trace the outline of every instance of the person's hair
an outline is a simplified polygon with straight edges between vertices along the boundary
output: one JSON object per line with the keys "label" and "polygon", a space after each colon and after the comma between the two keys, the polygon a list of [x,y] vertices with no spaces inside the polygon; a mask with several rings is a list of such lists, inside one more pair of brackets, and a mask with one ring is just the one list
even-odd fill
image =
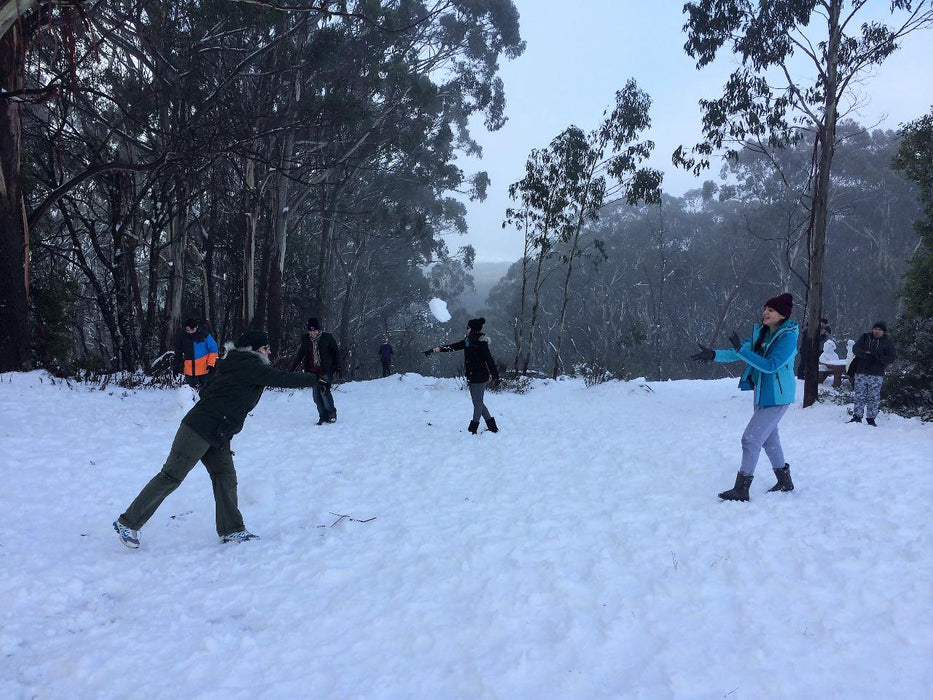
{"label": "person's hair", "polygon": [[768,331],[768,326],[762,325],[760,329],[758,337],[755,342],[753,349],[755,353],[760,355],[763,345],[765,337]]}

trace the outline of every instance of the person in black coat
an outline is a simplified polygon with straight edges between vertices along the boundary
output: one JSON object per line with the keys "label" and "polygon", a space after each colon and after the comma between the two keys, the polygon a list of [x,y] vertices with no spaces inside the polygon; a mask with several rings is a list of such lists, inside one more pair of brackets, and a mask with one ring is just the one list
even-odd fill
{"label": "person in black coat", "polygon": [[854,360],[850,370],[855,375],[855,401],[850,422],[861,423],[864,410],[867,425],[876,426],[875,418],[879,409],[881,388],[886,367],[896,359],[896,351],[893,343],[887,334],[886,322],[878,321],[873,326],[871,332],[863,333],[853,348]]}
{"label": "person in black coat", "polygon": [[495,419],[484,404],[484,392],[491,377],[496,385],[499,381],[498,369],[490,352],[488,338],[482,333],[485,317],[468,320],[466,337],[462,340],[447,345],[443,345],[424,351],[425,356],[440,352],[464,351],[465,374],[474,408],[473,417],[468,427],[469,433],[476,434],[479,426],[479,417],[483,417],[490,432],[498,432],[498,427]]}
{"label": "person in black coat", "polygon": [[313,398],[319,413],[318,425],[336,422],[337,415],[331,389],[334,377],[339,367],[339,352],[337,343],[332,334],[323,332],[319,319],[315,317],[308,318],[307,333],[302,335],[299,349],[292,366],[293,371],[301,365],[306,372],[316,375],[317,381],[313,388]]}

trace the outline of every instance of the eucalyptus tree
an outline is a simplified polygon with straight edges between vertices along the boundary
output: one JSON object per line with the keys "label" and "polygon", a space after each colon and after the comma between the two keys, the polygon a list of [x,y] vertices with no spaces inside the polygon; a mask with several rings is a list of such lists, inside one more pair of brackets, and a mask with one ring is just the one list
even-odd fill
{"label": "eucalyptus tree", "polygon": [[909,269],[906,274],[902,297],[905,303],[905,317],[930,320],[933,316],[933,108],[930,113],[903,126],[900,132],[901,141],[893,163],[894,167],[917,186],[917,195],[921,208],[914,225],[915,232],[920,236],[911,258]]}
{"label": "eucalyptus tree", "polygon": [[[31,0],[4,0],[0,5],[0,371],[21,370],[28,366],[29,290],[29,227],[22,169],[22,109],[29,101],[49,98],[52,93],[50,84],[28,85],[26,72],[27,52],[40,33],[55,22],[58,32],[67,38],[73,36],[79,23],[78,14],[69,7],[63,10],[60,3]],[[62,3],[67,6],[79,6],[79,1]]]}
{"label": "eucalyptus tree", "polygon": [[[639,140],[640,133],[650,127],[649,111],[651,102],[649,96],[638,88],[635,80],[629,80],[624,89],[617,92],[614,109],[608,111],[597,129],[585,136],[579,129],[570,128],[551,145],[558,153],[568,198],[567,226],[560,231],[560,241],[571,244],[562,259],[567,265],[563,283],[560,311],[558,316],[552,376],[557,378],[561,364],[561,350],[565,326],[570,283],[576,259],[582,252],[581,236],[585,225],[597,220],[603,207],[616,198],[623,199],[629,206],[641,203],[660,204],[662,175],[658,170],[640,166],[651,155],[654,145],[650,140]],[[597,238],[593,243],[600,256],[600,242]]]}
{"label": "eucalyptus tree", "polygon": [[[503,226],[513,226],[522,231],[524,238],[524,252],[521,262],[521,291],[518,314],[513,319],[516,341],[514,367],[516,371],[527,374],[535,346],[542,289],[550,272],[544,265],[550,259],[561,232],[569,227],[568,213],[569,197],[566,188],[567,183],[558,155],[551,144],[548,148],[532,150],[526,162],[525,177],[509,186],[509,198],[520,203],[518,207],[507,209]],[[526,323],[526,308],[529,291],[531,297],[530,317]]]}
{"label": "eucalyptus tree", "polygon": [[[355,183],[386,167],[397,177],[411,177],[420,182],[428,172],[437,180],[431,185],[436,197],[445,190],[460,190],[471,187],[471,179],[452,163],[456,150],[478,153],[479,148],[469,135],[468,120],[475,113],[484,113],[486,129],[498,129],[504,122],[504,91],[497,74],[499,57],[516,57],[525,49],[518,32],[517,13],[509,0],[481,3],[461,1],[447,3],[391,2],[365,4],[371,24],[339,20],[328,23],[314,40],[313,55],[327,61],[327,70],[311,75],[313,89],[307,91],[309,104],[316,101],[321,107],[297,148],[294,162],[301,167],[292,171],[300,183],[290,204],[291,211],[306,207],[319,222],[317,273],[311,288],[311,304],[325,312],[332,299],[339,253],[344,244],[343,209],[355,196]],[[403,162],[408,171],[394,169]]]}
{"label": "eucalyptus tree", "polygon": [[904,310],[895,330],[902,370],[894,379],[887,391],[889,401],[913,414],[922,416],[926,420],[933,420],[933,356],[930,351],[933,341],[933,108],[929,113],[903,126],[900,131],[901,141],[892,166],[914,183],[921,210],[913,226],[919,238],[906,275],[902,292]]}
{"label": "eucalyptus tree", "polygon": [[[892,54],[904,36],[933,24],[933,12],[928,1],[892,0],[889,7],[896,22],[893,26],[875,20],[859,21],[867,15],[868,0],[785,0],[755,3],[744,0],[703,0],[685,3],[687,41],[684,48],[700,68],[712,63],[723,48],[738,56],[741,64],[729,76],[720,99],[702,100],[704,140],[689,153],[679,147],[673,160],[698,172],[709,165],[711,154],[724,148],[727,156],[733,158],[744,144],[752,143],[769,153],[809,134],[812,144],[811,169],[806,188],[799,193],[809,213],[806,225],[808,247],[807,306],[808,333],[804,343],[805,381],[804,406],[810,406],[817,398],[818,321],[822,314],[824,258],[837,120],[866,72]],[[810,65],[810,76],[798,71],[800,64]]]}

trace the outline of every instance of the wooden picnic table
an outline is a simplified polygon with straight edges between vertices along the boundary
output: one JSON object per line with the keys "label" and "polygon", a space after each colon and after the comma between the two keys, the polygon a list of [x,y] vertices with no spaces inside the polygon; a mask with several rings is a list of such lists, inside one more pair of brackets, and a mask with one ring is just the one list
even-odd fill
{"label": "wooden picnic table", "polygon": [[845,374],[846,364],[844,361],[840,363],[822,364],[818,375],[819,383],[822,383],[827,377],[832,376],[832,385],[835,389],[841,387],[843,376],[849,376]]}

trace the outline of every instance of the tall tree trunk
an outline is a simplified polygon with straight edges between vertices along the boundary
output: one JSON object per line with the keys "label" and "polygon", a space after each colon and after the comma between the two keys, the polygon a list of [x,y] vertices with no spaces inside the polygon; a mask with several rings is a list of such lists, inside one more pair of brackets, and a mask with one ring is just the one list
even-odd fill
{"label": "tall tree trunk", "polygon": [[533,297],[530,322],[528,345],[522,365],[522,374],[527,375],[531,354],[533,350],[537,326],[537,318],[540,300],[540,294],[542,282],[542,274],[543,262],[546,256],[545,251],[545,247],[548,243],[544,243],[539,251],[536,269],[536,274],[533,286]]}
{"label": "tall tree trunk", "polygon": [[838,60],[841,36],[840,17],[843,0],[831,0],[828,21],[830,35],[827,50],[827,64],[824,115],[816,135],[819,147],[814,181],[812,226],[810,240],[810,260],[807,299],[807,335],[803,343],[804,361],[804,390],[803,407],[811,406],[818,398],[818,360],[820,352],[818,345],[819,320],[822,316],[823,272],[831,169],[834,152],[838,102]]}
{"label": "tall tree trunk", "polygon": [[[161,351],[174,347],[175,335],[178,331],[181,318],[184,287],[185,281],[185,257],[187,246],[187,206],[179,204],[172,214],[169,220],[170,250],[170,264],[169,285],[166,299]],[[176,192],[176,202],[184,202],[188,198]]]}
{"label": "tall tree trunk", "polygon": [[522,355],[525,330],[524,325],[525,316],[528,273],[529,254],[531,249],[531,243],[528,230],[527,221],[524,237],[524,245],[522,261],[519,314],[518,318],[513,320],[513,329],[516,348],[515,353],[513,368],[516,373],[520,371],[520,363]]}
{"label": "tall tree trunk", "polygon": [[[159,281],[160,277],[159,272],[161,260],[160,254],[162,238],[163,223],[161,213],[157,220],[151,223],[151,231],[149,239],[147,274],[146,314],[141,336],[141,344],[148,356],[157,336],[157,318]],[[155,354],[157,357],[160,353],[157,347]]]}
{"label": "tall tree trunk", "polygon": [[[257,230],[260,214],[261,193],[255,193],[251,210],[247,214],[247,221],[243,249],[243,276],[242,299],[240,317],[240,329],[245,330],[252,328],[255,313],[256,303],[255,267],[256,263],[256,242]],[[256,189],[255,176],[255,164],[254,160],[248,160],[246,167],[245,185],[248,191],[254,194]]]}
{"label": "tall tree trunk", "polygon": [[326,316],[324,306],[325,300],[329,298],[327,291],[330,285],[331,247],[331,239],[333,228],[333,217],[335,209],[329,200],[327,193],[328,183],[320,184],[322,194],[321,209],[322,218],[320,244],[318,257],[317,278],[311,298],[311,313],[316,314],[320,317]]}
{"label": "tall tree trunk", "polygon": [[[28,324],[29,268],[29,232],[22,187],[21,164],[21,119],[20,102],[0,94],[0,371],[18,371],[28,369]],[[22,91],[24,84],[24,50],[19,26],[14,25],[0,37],[0,91],[5,95]]]}
{"label": "tall tree trunk", "polygon": [[[267,298],[268,330],[271,350],[273,355],[277,354],[282,336],[282,304],[283,282],[289,213],[289,203],[291,188],[291,179],[279,171],[278,181],[274,191],[273,236],[270,254],[269,274],[267,284]],[[282,163],[285,168],[291,163],[294,152],[295,137],[294,130],[289,130],[282,148]]]}
{"label": "tall tree trunk", "polygon": [[556,379],[559,373],[561,362],[560,355],[562,344],[562,337],[565,327],[566,311],[569,300],[569,285],[573,270],[573,266],[579,249],[579,238],[583,223],[583,215],[584,207],[581,207],[581,214],[574,234],[572,246],[568,261],[567,271],[562,290],[562,298],[557,330],[554,363],[552,371],[552,378]]}

